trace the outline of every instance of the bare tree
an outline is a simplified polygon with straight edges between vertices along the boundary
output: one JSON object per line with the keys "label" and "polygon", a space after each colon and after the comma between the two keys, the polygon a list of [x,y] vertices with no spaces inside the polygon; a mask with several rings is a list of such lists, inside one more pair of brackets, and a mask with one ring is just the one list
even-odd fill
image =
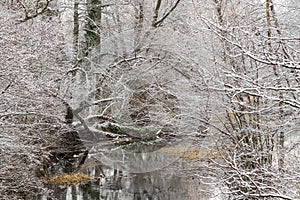
{"label": "bare tree", "polygon": [[[147,143],[147,152],[152,152],[169,144],[179,144],[178,139],[199,136],[211,143],[216,143],[212,150],[220,152],[208,165],[209,175],[202,180],[217,179],[225,196],[234,199],[298,199],[299,175],[299,121],[299,55],[300,41],[298,36],[299,26],[294,26],[288,21],[299,15],[297,6],[288,6],[283,2],[271,0],[246,2],[237,0],[169,1],[123,0],[109,1],[105,0],[73,1],[60,7],[60,19],[47,13],[58,2],[44,0],[12,2],[15,10],[10,10],[2,4],[0,16],[1,24],[0,41],[1,45],[0,92],[0,123],[3,128],[0,139],[1,149],[0,191],[3,198],[32,198],[35,193],[46,193],[43,181],[36,176],[48,170],[39,170],[49,158],[49,146],[56,145],[55,138],[64,134],[66,130],[75,129],[88,150],[82,157],[86,158],[88,153],[109,165],[111,160],[120,161],[122,156],[118,150],[133,150],[144,153],[146,148],[136,145]],[[135,172],[155,169],[155,159],[150,154],[134,156],[128,153],[133,162],[124,169]],[[101,145],[107,141],[118,146],[107,153],[102,151]]]}
{"label": "bare tree", "polygon": [[[222,44],[216,47],[219,51],[219,56],[215,58],[216,68],[220,69],[223,76],[219,81],[223,83],[223,88],[216,91],[223,93],[223,115],[220,119],[221,132],[226,139],[220,144],[220,149],[223,153],[225,163],[219,166],[224,174],[224,182],[229,188],[229,194],[236,199],[252,198],[250,199],[271,198],[293,199],[297,197],[297,193],[290,191],[290,187],[284,187],[288,178],[296,181],[295,168],[285,164],[287,149],[284,145],[289,132],[293,132],[297,129],[299,108],[299,84],[298,80],[299,66],[299,57],[295,56],[299,50],[299,39],[290,36],[294,30],[282,30],[279,24],[281,23],[276,15],[276,5],[271,1],[264,2],[256,1],[249,4],[239,1],[228,1],[216,0],[209,4],[214,6],[216,12],[210,19],[203,17],[204,21],[209,29],[218,37]],[[285,195],[288,190],[290,195]]]}
{"label": "bare tree", "polygon": [[[77,5],[75,6],[74,23],[74,40],[79,47],[79,51],[88,53],[78,53],[80,62],[75,62],[74,68],[69,71],[74,74],[68,81],[70,97],[67,101],[72,108],[74,115],[78,120],[74,125],[84,129],[82,137],[92,136],[89,141],[97,142],[92,133],[107,135],[114,138],[124,135],[130,138],[137,138],[136,134],[144,132],[144,128],[155,128],[149,132],[153,134],[166,135],[173,133],[184,134],[196,132],[203,122],[198,121],[196,116],[203,115],[205,106],[201,107],[198,101],[207,101],[207,91],[201,90],[201,72],[191,54],[183,49],[191,45],[193,41],[187,41],[194,36],[183,33],[188,31],[183,22],[176,27],[175,21],[179,19],[183,21],[181,13],[189,13],[181,5],[179,1],[162,2],[158,1],[154,4],[148,1],[101,1],[94,5],[89,3],[80,7],[86,9],[85,13],[86,21],[80,21],[82,29],[78,29]],[[80,49],[81,42],[88,46]],[[122,129],[131,130],[131,135]],[[157,135],[151,135],[152,140]],[[187,37],[180,42],[183,37]]]}
{"label": "bare tree", "polygon": [[0,82],[1,80],[0,95],[1,102],[0,111],[0,122],[1,126],[0,143],[1,164],[0,177],[1,181],[0,194],[0,198],[7,199],[30,199],[40,194],[49,192],[45,187],[45,183],[43,179],[38,177],[44,173],[43,166],[50,156],[48,148],[54,143],[55,139],[65,127],[64,122],[64,114],[65,110],[63,106],[57,98],[53,97],[52,93],[58,93],[60,85],[64,72],[63,66],[64,58],[62,51],[62,43],[61,36],[59,32],[59,23],[56,19],[50,22],[37,17],[33,21],[28,20],[22,24],[18,22],[19,12],[9,10],[1,4],[1,11],[0,18],[1,22],[0,35],[1,50]]}

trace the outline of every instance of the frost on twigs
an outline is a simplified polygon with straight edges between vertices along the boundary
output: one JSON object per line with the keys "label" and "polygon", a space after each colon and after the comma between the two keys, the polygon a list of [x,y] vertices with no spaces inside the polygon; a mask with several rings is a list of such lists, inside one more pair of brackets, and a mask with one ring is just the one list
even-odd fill
{"label": "frost on twigs", "polygon": [[61,51],[61,43],[58,25],[57,21],[45,22],[37,18],[29,23],[16,24],[16,18],[21,15],[21,11],[17,9],[9,9],[4,5],[0,3],[0,58],[1,62],[0,67],[0,125],[1,129],[0,138],[0,177],[1,181],[0,185],[0,199],[31,199],[40,194],[44,194],[48,192],[42,179],[37,176],[37,169],[42,169],[44,164],[48,161],[49,157],[48,147],[55,141],[63,128],[63,115],[61,105],[58,100],[50,95],[50,91],[57,92],[62,74],[61,66],[63,58]]}

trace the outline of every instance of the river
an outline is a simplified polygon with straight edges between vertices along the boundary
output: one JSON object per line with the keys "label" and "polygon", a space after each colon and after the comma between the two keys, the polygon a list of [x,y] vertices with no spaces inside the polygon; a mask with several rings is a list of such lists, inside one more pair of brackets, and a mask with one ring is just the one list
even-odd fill
{"label": "river", "polygon": [[[92,156],[89,154],[84,163],[76,172],[88,175],[91,179],[77,184],[69,185],[50,184],[49,187],[54,191],[53,196],[60,200],[144,200],[181,200],[218,199],[217,193],[210,184],[205,184],[205,177],[212,177],[207,167],[210,159],[209,154],[213,153],[207,148],[207,144],[200,139],[196,139],[187,149],[180,146],[175,146],[160,149],[156,155],[158,162],[162,162],[162,158],[166,160],[171,156],[172,162],[165,162],[160,169],[150,168],[146,165],[147,170],[137,172],[131,171],[123,165],[106,165],[107,160],[102,160],[98,157]],[[79,161],[81,156],[75,153],[71,156],[65,156],[56,163],[52,163],[52,175],[58,175],[62,173],[74,174],[74,169],[68,169],[71,165],[66,164],[70,157],[76,158],[70,160],[73,164]],[[149,159],[149,151],[145,155],[139,155],[137,159]],[[43,195],[42,200],[47,200],[52,198]],[[133,168],[140,163],[132,164],[128,163]],[[155,165],[154,161],[148,165]]]}

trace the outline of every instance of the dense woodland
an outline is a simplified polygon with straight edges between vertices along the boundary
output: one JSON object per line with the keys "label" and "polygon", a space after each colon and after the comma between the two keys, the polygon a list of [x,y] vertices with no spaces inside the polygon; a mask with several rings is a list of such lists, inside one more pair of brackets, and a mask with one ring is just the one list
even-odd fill
{"label": "dense woodland", "polygon": [[0,153],[0,199],[32,199],[40,194],[52,194],[46,182],[47,173],[45,167],[51,158],[51,148],[66,138],[66,134],[79,130],[79,137],[84,139],[85,146],[90,149],[93,144],[91,135],[95,133],[117,138],[121,136],[146,140],[152,139],[152,132],[157,137],[197,136],[213,138],[210,147],[220,155],[206,166],[211,173],[204,177],[199,175],[197,178],[222,192],[225,199],[300,199],[300,193],[300,1],[294,0],[122,0],[1,0],[0,5]]}

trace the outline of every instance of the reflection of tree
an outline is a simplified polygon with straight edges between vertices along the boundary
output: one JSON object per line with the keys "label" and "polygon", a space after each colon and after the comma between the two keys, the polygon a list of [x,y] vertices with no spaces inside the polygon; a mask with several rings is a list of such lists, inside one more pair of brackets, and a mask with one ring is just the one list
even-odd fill
{"label": "reflection of tree", "polygon": [[[297,21],[299,14],[296,0],[279,1],[269,0],[261,1],[219,0],[189,1],[171,0],[167,1],[125,0],[109,0],[65,1],[68,5],[55,12],[57,1],[41,0],[9,1],[14,2],[13,13],[1,8],[0,55],[1,60],[0,87],[0,122],[3,127],[0,142],[4,146],[1,156],[1,178],[7,176],[2,190],[11,191],[10,179],[22,180],[21,176],[28,177],[21,188],[27,191],[26,183],[36,179],[32,176],[26,176],[24,170],[17,173],[18,169],[32,170],[48,157],[40,144],[45,145],[59,134],[63,138],[65,132],[71,133],[64,143],[75,148],[76,143],[72,143],[72,133],[78,139],[76,131],[65,131],[77,127],[80,138],[93,153],[103,150],[104,143],[108,141],[111,152],[117,148],[126,147],[131,150],[142,143],[147,145],[160,140],[166,142],[188,135],[204,136],[201,141],[211,138],[205,145],[211,145],[220,138],[215,147],[220,149],[219,164],[214,159],[212,168],[221,183],[234,198],[297,198],[296,189],[299,184],[299,158],[293,154],[299,146],[296,137],[299,131],[299,42]],[[150,156],[139,154],[134,156],[139,159],[138,164],[155,163]],[[17,28],[12,20],[22,16]],[[10,159],[15,155],[21,160],[19,167],[17,160]],[[64,121],[65,109],[62,104],[67,107],[67,117]],[[142,147],[133,153],[145,151]],[[64,33],[60,35],[60,28],[64,28]],[[89,156],[85,153],[82,160]],[[61,159],[65,156],[58,153]],[[14,167],[6,166],[6,162]]]}

